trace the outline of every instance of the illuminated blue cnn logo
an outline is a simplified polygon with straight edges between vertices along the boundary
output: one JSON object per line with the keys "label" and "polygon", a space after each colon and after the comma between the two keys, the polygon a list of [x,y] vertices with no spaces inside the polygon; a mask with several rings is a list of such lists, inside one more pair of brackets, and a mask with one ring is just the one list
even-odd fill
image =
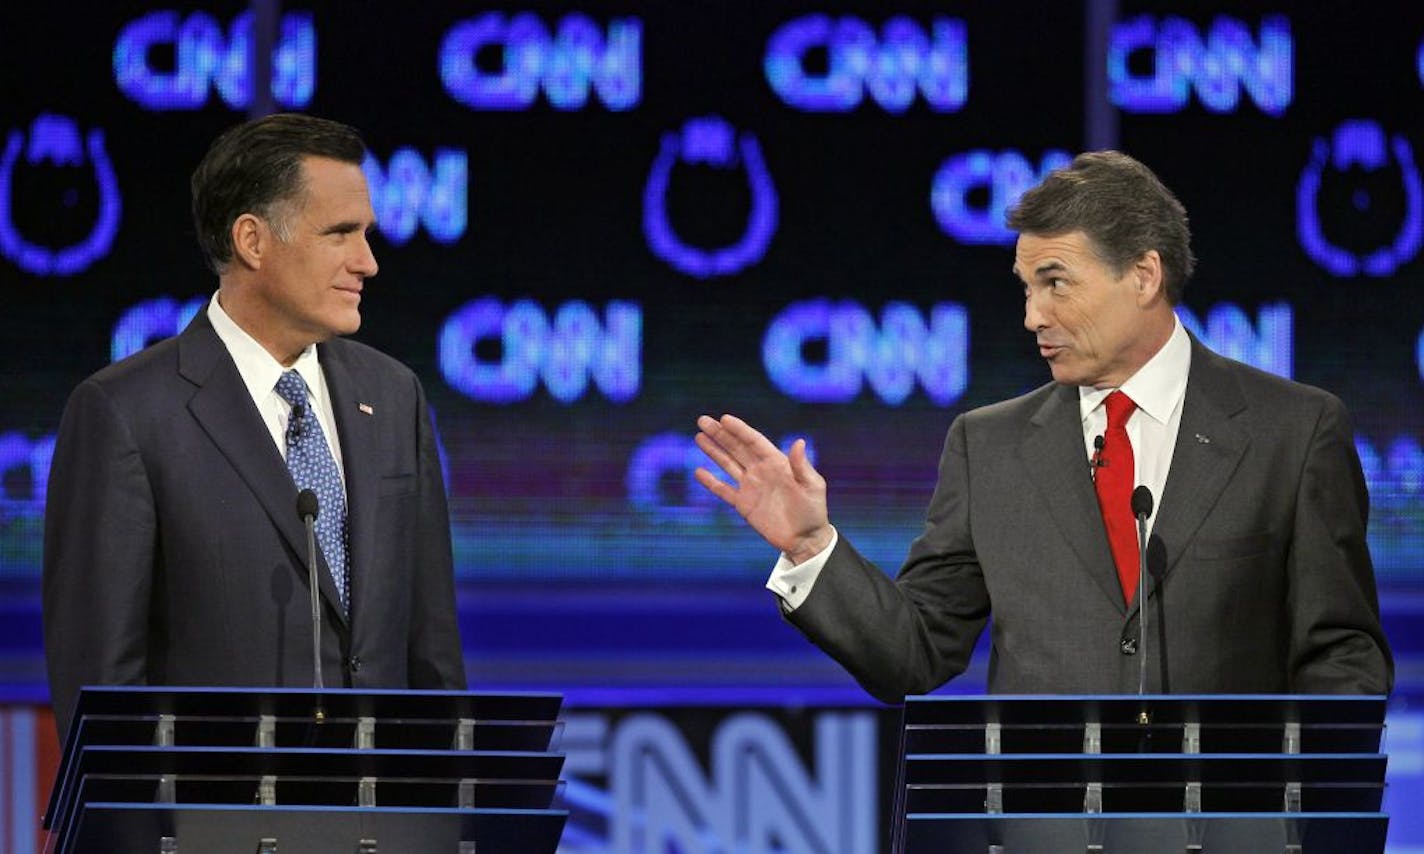
{"label": "illuminated blue cnn logo", "polygon": [[1210,349],[1222,355],[1285,378],[1291,378],[1293,359],[1293,313],[1290,304],[1280,302],[1260,306],[1254,325],[1243,309],[1231,303],[1214,305],[1207,313],[1204,324],[1188,307],[1178,305],[1176,312],[1184,327]]}
{"label": "illuminated blue cnn logo", "polygon": [[1424,330],[1421,330],[1416,346],[1416,361],[1421,381],[1424,381]]}
{"label": "illuminated blue cnn logo", "polygon": [[[444,36],[439,53],[439,70],[445,90],[456,101],[474,109],[516,111],[530,108],[541,88],[555,110],[574,111],[586,106],[592,89],[608,109],[621,112],[637,105],[641,97],[641,22],[635,18],[615,19],[609,23],[606,36],[590,17],[574,12],[560,19],[552,34],[534,13],[521,13],[509,18],[495,11],[458,22]],[[483,67],[482,57],[501,59],[498,71]]]}
{"label": "illuminated blue cnn logo", "polygon": [[[1017,236],[1005,226],[1006,213],[1026,191],[1040,182],[1052,171],[1070,165],[1072,157],[1067,152],[1053,150],[1045,153],[1036,167],[1022,154],[1016,151],[995,152],[977,150],[951,156],[941,166],[934,176],[931,193],[931,207],[941,229],[950,236],[965,244],[1012,244]],[[981,204],[971,201],[971,193],[986,200]]]}
{"label": "illuminated blue cnn logo", "polygon": [[1424,451],[1415,435],[1394,435],[1373,441],[1360,436],[1356,437],[1355,444],[1370,497],[1371,512],[1368,536],[1370,550],[1377,569],[1399,570],[1401,577],[1414,572],[1424,559],[1424,516],[1419,508],[1424,507]]}
{"label": "illuminated blue cnn logo", "polygon": [[[833,18],[815,13],[785,23],[770,36],[764,61],[765,74],[773,90],[789,106],[811,112],[847,112],[859,106],[866,92],[882,108],[894,114],[906,111],[919,93],[933,111],[956,112],[967,100],[969,84],[967,32],[963,21],[935,17],[927,34],[921,25],[906,17],[894,17],[884,23],[878,36],[870,24],[853,17]],[[810,72],[806,66],[806,53],[823,50],[829,61],[825,72]]]}
{"label": "illuminated blue cnn logo", "polygon": [[[218,20],[203,11],[181,16],[177,11],[155,11],[127,24],[119,34],[112,56],[117,87],[132,100],[150,110],[194,110],[208,103],[210,86],[215,86],[223,102],[232,109],[246,108],[252,104],[252,72],[249,61],[253,14],[246,11],[235,18],[227,35]],[[308,106],[315,88],[316,32],[311,13],[293,12],[282,15],[278,38],[272,54],[271,93],[277,105],[296,110]],[[150,62],[154,47],[172,48],[174,70],[156,70]]]}
{"label": "illuminated blue cnn logo", "polygon": [[[1223,15],[1214,19],[1204,39],[1195,24],[1175,16],[1158,20],[1148,14],[1114,25],[1108,52],[1109,96],[1113,104],[1133,113],[1171,113],[1186,108],[1192,89],[1206,109],[1217,114],[1236,111],[1243,88],[1258,108],[1272,117],[1282,114],[1293,99],[1293,42],[1287,17],[1267,16],[1262,20],[1258,45],[1246,23]],[[1139,50],[1152,56],[1151,73],[1137,76],[1129,67],[1130,57]]]}
{"label": "illuminated blue cnn logo", "polygon": [[553,398],[569,404],[582,398],[591,381],[608,400],[627,402],[638,394],[640,383],[642,312],[636,303],[613,301],[606,306],[603,319],[584,301],[571,301],[560,306],[550,318],[538,304],[525,298],[507,306],[495,297],[472,300],[452,314],[443,325],[439,339],[439,362],[442,373],[451,388],[476,401],[503,404],[529,399],[541,381]]}
{"label": "illuminated blue cnn logo", "polygon": [[[701,466],[725,482],[731,482],[728,476],[697,446],[692,438],[683,433],[662,433],[644,440],[635,450],[630,459],[625,477],[625,484],[630,504],[634,510],[664,520],[691,523],[707,522],[717,513],[736,513],[733,509],[710,493],[695,478],[695,470]],[[785,436],[779,443],[780,450],[788,454],[797,438],[806,438],[806,456],[814,467],[816,460],[815,446],[809,437]]]}
{"label": "illuminated blue cnn logo", "polygon": [[[876,808],[878,743],[875,715],[866,711],[815,713],[810,738],[792,739],[784,726],[768,715],[745,711],[726,716],[696,740],[688,739],[674,718],[651,712],[612,717],[587,713],[570,715],[565,738],[568,749],[568,800],[575,808],[563,840],[577,839],[583,852],[805,852],[852,854],[877,850]],[[606,777],[606,790],[576,776],[580,774]]]}
{"label": "illuminated blue cnn logo", "polygon": [[362,164],[380,232],[394,245],[404,245],[414,234],[418,225],[423,224],[431,239],[442,244],[452,243],[464,235],[467,225],[468,171],[467,154],[460,150],[443,148],[435,150],[433,167],[428,166],[422,156],[412,148],[402,146],[392,155],[386,168],[369,152]]}
{"label": "illuminated blue cnn logo", "polygon": [[188,325],[194,316],[208,304],[209,297],[195,297],[181,303],[170,297],[162,297],[138,303],[123,312],[113,328],[111,338],[111,361],[118,361],[136,353],[153,343],[175,335]]}
{"label": "illuminated blue cnn logo", "polygon": [[1369,489],[1372,503],[1377,510],[1386,508],[1414,510],[1424,496],[1424,451],[1413,437],[1402,435],[1394,438],[1382,452],[1368,440],[1357,437],[1355,443]]}
{"label": "illuminated blue cnn logo", "polygon": [[0,433],[0,510],[7,514],[26,515],[42,515],[56,441],[56,434],[46,434],[34,440],[17,431]]}
{"label": "illuminated blue cnn logo", "polygon": [[[854,301],[816,299],[791,304],[773,319],[763,339],[763,363],[771,382],[786,395],[801,402],[846,403],[859,396],[865,381],[885,404],[898,405],[908,398],[918,383],[933,403],[946,407],[961,397],[967,385],[969,330],[967,310],[957,303],[940,303],[932,307],[928,323],[918,309],[904,302],[889,302],[883,309],[878,327],[869,311]],[[809,358],[808,347],[824,348],[824,357]]]}

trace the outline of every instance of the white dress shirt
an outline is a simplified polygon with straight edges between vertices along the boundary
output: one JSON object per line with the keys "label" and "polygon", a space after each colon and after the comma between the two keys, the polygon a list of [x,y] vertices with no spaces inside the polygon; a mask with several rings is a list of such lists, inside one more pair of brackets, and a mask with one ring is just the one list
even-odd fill
{"label": "white dress shirt", "polygon": [[[1135,472],[1134,485],[1147,485],[1154,497],[1154,505],[1159,505],[1170,467],[1180,423],[1191,358],[1190,340],[1180,321],[1175,319],[1174,330],[1165,345],[1140,369],[1121,386],[1121,390],[1137,404],[1125,427],[1134,452]],[[833,527],[833,539],[823,551],[799,565],[793,565],[784,553],[778,559],[765,586],[781,600],[783,610],[792,611],[804,602],[838,541],[838,534]],[[1103,403],[1112,388],[1079,387],[1085,455],[1085,472],[1094,452],[1094,440],[1106,429],[1106,410]],[[1149,535],[1156,516],[1155,511],[1148,521]]]}
{"label": "white dress shirt", "polygon": [[[277,381],[286,370],[266,349],[226,314],[216,293],[208,305],[207,315],[215,331],[231,356],[248,391],[284,460],[286,456],[286,430],[292,407],[276,391]],[[319,361],[316,347],[313,343],[303,351],[290,369],[296,369],[308,387],[308,402],[315,412],[344,484],[344,467],[330,397]]]}
{"label": "white dress shirt", "polygon": [[[1174,331],[1166,344],[1140,369],[1118,389],[1137,404],[1126,425],[1135,463],[1134,487],[1144,485],[1150,489],[1154,500],[1154,511],[1147,521],[1149,536],[1156,518],[1155,508],[1163,494],[1179,429],[1191,358],[1190,341],[1180,321],[1176,319]],[[1106,398],[1115,388],[1079,387],[1085,451],[1091,457],[1094,452],[1094,440],[1106,431]]]}

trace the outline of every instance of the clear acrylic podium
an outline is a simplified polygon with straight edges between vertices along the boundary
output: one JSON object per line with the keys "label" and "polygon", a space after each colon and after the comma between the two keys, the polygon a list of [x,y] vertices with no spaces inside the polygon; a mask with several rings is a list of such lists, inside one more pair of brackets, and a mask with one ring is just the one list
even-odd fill
{"label": "clear acrylic podium", "polygon": [[891,848],[898,853],[983,852],[987,854],[1083,853],[1090,854],[1370,854],[1383,851],[1388,817],[1381,813],[1386,761],[1380,751],[1385,705],[1384,697],[1175,695],[1167,696],[1054,696],[914,697],[906,699]]}
{"label": "clear acrylic podium", "polygon": [[561,697],[554,694],[496,694],[467,692],[198,688],[87,687],[82,690],[46,814],[47,852],[125,854],[379,854],[383,852],[493,854],[554,852],[567,817],[561,801]]}

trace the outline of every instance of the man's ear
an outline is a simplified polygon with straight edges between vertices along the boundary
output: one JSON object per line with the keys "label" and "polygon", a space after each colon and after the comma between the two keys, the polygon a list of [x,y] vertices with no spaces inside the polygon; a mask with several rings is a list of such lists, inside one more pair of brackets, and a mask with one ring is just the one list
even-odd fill
{"label": "man's ear", "polygon": [[1138,293],[1140,305],[1148,305],[1166,296],[1164,273],[1161,257],[1157,250],[1148,250],[1134,262],[1130,272],[1134,280],[1134,286]]}
{"label": "man's ear", "polygon": [[272,237],[271,232],[260,218],[250,213],[244,213],[235,219],[231,228],[231,236],[234,252],[233,262],[252,270],[260,268],[262,259]]}

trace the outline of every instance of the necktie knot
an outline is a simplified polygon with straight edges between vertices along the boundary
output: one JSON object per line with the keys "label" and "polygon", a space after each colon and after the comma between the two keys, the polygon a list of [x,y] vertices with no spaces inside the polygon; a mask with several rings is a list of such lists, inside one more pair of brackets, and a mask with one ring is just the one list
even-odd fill
{"label": "necktie knot", "polygon": [[1105,401],[1108,429],[1124,427],[1128,419],[1137,407],[1136,403],[1129,397],[1119,390],[1115,390],[1108,395]]}
{"label": "necktie knot", "polygon": [[289,405],[296,406],[305,405],[307,398],[307,388],[300,374],[294,370],[288,370],[281,375],[276,385],[276,391]]}

